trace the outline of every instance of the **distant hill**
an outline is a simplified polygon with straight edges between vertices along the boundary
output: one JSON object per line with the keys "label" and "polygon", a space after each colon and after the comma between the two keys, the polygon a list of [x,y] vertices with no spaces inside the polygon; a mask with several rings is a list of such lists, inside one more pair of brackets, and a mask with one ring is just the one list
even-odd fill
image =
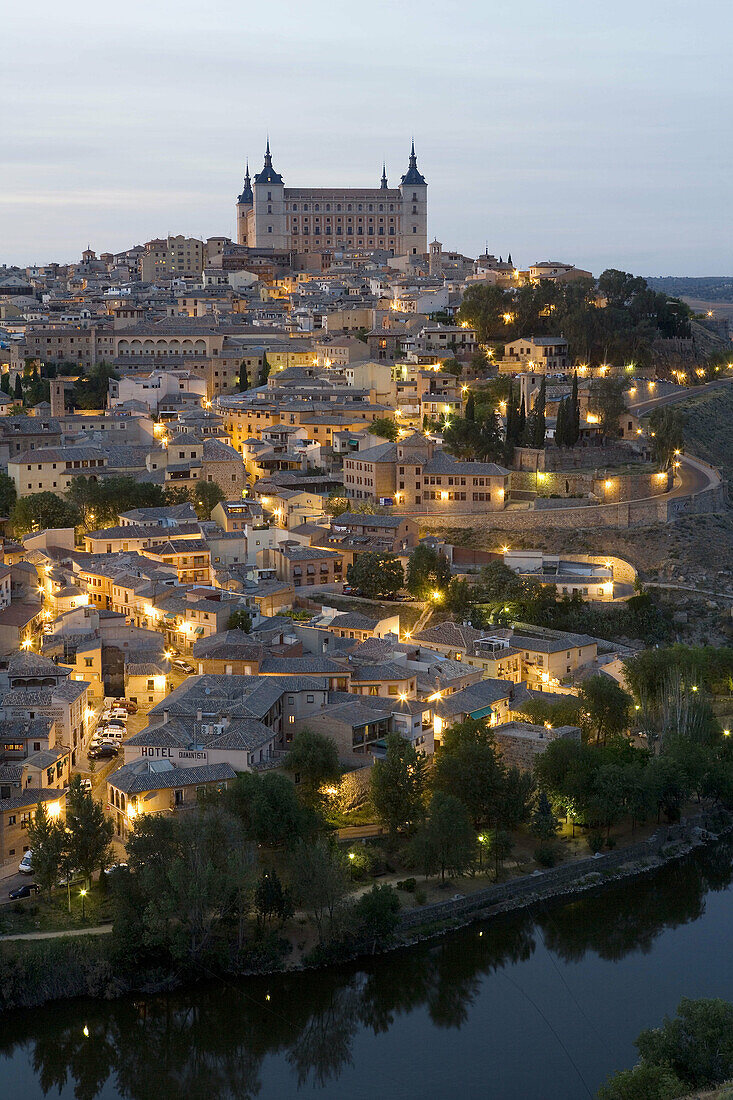
{"label": "distant hill", "polygon": [[671,297],[680,297],[712,302],[733,302],[733,275],[721,277],[645,277],[648,284],[653,290],[665,293]]}

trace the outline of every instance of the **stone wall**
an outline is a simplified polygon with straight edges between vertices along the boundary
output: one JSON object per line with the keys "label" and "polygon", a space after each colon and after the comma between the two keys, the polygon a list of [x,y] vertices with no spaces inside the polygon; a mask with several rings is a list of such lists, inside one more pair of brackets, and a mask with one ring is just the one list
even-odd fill
{"label": "stone wall", "polygon": [[[672,486],[672,474],[670,470],[662,476],[652,469],[618,473],[601,465],[581,470],[539,471],[537,473],[518,471],[512,473],[512,490],[537,493],[535,508],[562,506],[562,498],[589,497],[594,496],[603,503],[634,500],[660,495],[670,490]],[[561,499],[561,504],[557,505],[557,498]]]}
{"label": "stone wall", "polygon": [[404,930],[421,925],[455,920],[467,922],[484,917],[498,910],[522,908],[546,898],[594,888],[602,882],[604,873],[629,865],[637,865],[638,870],[643,870],[645,864],[654,863],[673,856],[686,854],[696,843],[700,843],[700,829],[706,825],[706,814],[674,827],[662,827],[645,841],[625,848],[593,856],[478,891],[468,896],[403,911],[400,916],[400,929]]}

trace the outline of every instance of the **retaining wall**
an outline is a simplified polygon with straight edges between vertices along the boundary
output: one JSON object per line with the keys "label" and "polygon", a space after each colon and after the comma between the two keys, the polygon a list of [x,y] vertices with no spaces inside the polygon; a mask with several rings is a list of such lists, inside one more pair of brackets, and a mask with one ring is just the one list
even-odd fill
{"label": "retaining wall", "polygon": [[460,919],[472,919],[497,908],[521,908],[541,899],[568,892],[572,885],[587,889],[600,883],[595,877],[624,865],[662,858],[669,846],[691,847],[700,828],[704,826],[705,816],[701,816],[683,824],[659,829],[645,841],[617,850],[569,863],[535,874],[486,888],[465,897],[415,908],[401,912],[400,926],[403,930],[420,925]]}

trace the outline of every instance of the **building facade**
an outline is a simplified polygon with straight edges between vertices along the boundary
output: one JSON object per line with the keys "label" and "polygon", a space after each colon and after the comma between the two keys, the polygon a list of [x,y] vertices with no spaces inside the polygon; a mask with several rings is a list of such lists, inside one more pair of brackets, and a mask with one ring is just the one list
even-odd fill
{"label": "building facade", "polygon": [[407,171],[397,188],[389,188],[385,167],[379,188],[293,188],[284,186],[283,177],[274,170],[268,140],[263,169],[252,180],[247,166],[243,190],[236,203],[238,244],[254,248],[267,248],[302,253],[334,248],[384,249],[393,255],[427,255],[427,182],[419,171],[413,143]]}

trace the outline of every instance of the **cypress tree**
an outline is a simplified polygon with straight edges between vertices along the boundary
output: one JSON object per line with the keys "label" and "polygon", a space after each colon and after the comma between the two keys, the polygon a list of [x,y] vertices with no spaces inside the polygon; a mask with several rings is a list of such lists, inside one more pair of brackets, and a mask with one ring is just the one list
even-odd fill
{"label": "cypress tree", "polygon": [[22,400],[23,394],[23,390],[21,382],[20,375],[16,374],[14,390],[14,397],[19,400]]}
{"label": "cypress tree", "polygon": [[9,395],[10,393],[10,377],[9,372],[4,372],[0,381],[0,390],[5,393]]}
{"label": "cypress tree", "polygon": [[465,413],[465,421],[475,422],[475,401],[473,393],[469,393],[466,404]]}
{"label": "cypress tree", "polygon": [[532,445],[537,448],[544,448],[545,442],[546,421],[545,418],[546,394],[546,378],[543,376],[538,397],[535,405],[534,414],[533,434]]}
{"label": "cypress tree", "polygon": [[580,431],[580,415],[578,391],[578,381],[577,372],[574,372],[571,402],[568,418],[568,435],[569,445],[573,446],[578,442]]}
{"label": "cypress tree", "polygon": [[524,432],[527,420],[524,397],[522,397],[517,426],[517,438],[521,438]]}
{"label": "cypress tree", "polygon": [[241,393],[249,388],[249,382],[246,363],[243,361],[240,367],[239,376],[239,389]]}
{"label": "cypress tree", "polygon": [[506,440],[508,444],[512,444],[516,442],[515,436],[516,428],[513,384],[510,381],[506,405]]}
{"label": "cypress tree", "polygon": [[562,399],[559,404],[558,408],[555,433],[555,443],[558,447],[567,445],[566,440],[567,429],[566,426],[566,418],[567,414],[566,399]]}

